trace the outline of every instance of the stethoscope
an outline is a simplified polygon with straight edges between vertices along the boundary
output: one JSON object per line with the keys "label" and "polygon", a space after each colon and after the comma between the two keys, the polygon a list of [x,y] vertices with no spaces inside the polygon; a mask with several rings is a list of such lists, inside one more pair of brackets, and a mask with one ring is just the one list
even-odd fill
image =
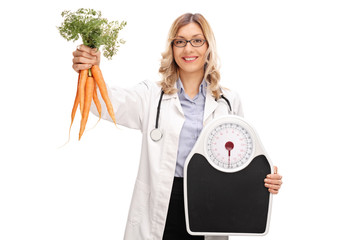
{"label": "stethoscope", "polygon": [[[156,120],[155,127],[150,133],[150,135],[151,139],[155,142],[159,141],[162,137],[163,135],[161,131],[158,127],[158,123],[159,119],[160,111],[161,104],[164,93],[164,91],[161,91],[161,93],[157,108]],[[232,110],[231,105],[228,99],[223,95],[221,95],[220,98],[224,99],[227,103],[229,107],[230,112],[232,113]],[[215,101],[217,101],[216,98]]]}

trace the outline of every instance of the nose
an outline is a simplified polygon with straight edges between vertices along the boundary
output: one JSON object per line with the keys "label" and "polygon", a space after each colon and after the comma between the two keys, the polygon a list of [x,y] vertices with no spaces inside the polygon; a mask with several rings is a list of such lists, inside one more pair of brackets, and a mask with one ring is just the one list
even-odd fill
{"label": "nose", "polygon": [[187,42],[187,43],[184,48],[184,51],[192,51],[193,49],[193,47],[190,42]]}

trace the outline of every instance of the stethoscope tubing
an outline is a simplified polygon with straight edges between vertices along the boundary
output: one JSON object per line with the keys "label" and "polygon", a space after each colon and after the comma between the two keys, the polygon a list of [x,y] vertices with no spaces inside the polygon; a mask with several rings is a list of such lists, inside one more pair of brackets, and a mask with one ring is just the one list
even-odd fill
{"label": "stethoscope tubing", "polygon": [[[156,120],[155,124],[155,128],[150,132],[150,136],[152,140],[156,142],[160,140],[162,137],[162,132],[158,129],[159,125],[158,126],[160,113],[161,104],[164,93],[164,92],[162,89],[158,104],[157,109]],[[232,111],[232,110],[230,102],[224,95],[219,96],[224,99],[228,105],[229,107],[231,113]]]}
{"label": "stethoscope tubing", "polygon": [[160,109],[162,100],[164,93],[164,92],[162,89],[158,104],[157,109],[156,121],[155,126],[156,130],[158,127],[158,122],[160,113]]}

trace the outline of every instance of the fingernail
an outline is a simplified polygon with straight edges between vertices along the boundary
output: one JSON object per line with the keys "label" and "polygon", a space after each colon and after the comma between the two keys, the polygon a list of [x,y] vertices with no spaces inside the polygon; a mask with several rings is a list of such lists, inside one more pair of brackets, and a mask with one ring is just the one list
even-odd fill
{"label": "fingernail", "polygon": [[80,44],[79,46],[78,44],[77,49],[80,50],[81,46]]}

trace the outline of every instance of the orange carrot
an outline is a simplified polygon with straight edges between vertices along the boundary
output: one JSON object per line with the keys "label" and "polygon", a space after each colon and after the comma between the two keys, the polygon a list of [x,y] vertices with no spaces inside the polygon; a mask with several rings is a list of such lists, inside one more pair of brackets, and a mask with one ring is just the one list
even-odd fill
{"label": "orange carrot", "polygon": [[110,116],[115,124],[116,124],[115,116],[114,112],[113,107],[109,98],[106,87],[105,82],[100,69],[98,65],[95,65],[91,67],[91,71],[94,78],[98,86],[102,97],[105,103]]}
{"label": "orange carrot", "polygon": [[101,105],[97,95],[97,86],[95,83],[94,86],[93,100],[95,104],[99,114],[99,120],[101,117]]}
{"label": "orange carrot", "polygon": [[79,73],[77,88],[76,95],[73,106],[71,116],[71,123],[69,129],[69,135],[67,143],[66,142],[63,146],[67,144],[70,140],[70,135],[71,129],[73,122],[76,112],[77,109],[79,104],[79,91],[78,91],[80,79],[80,75]]}
{"label": "orange carrot", "polygon": [[83,110],[81,122],[79,136],[79,141],[85,129],[86,124],[88,119],[91,102],[93,98],[94,86],[94,82],[95,84],[93,77],[88,77],[86,80],[85,91],[84,108]]}
{"label": "orange carrot", "polygon": [[99,114],[99,118],[95,125],[91,128],[88,130],[90,130],[96,127],[96,126],[99,122],[101,119],[101,104],[98,98],[97,91],[97,86],[95,81],[94,87],[93,100],[94,102],[96,107]]}
{"label": "orange carrot", "polygon": [[79,93],[80,103],[80,111],[82,115],[84,107],[85,91],[85,86],[88,75],[88,69],[84,70],[81,70],[80,73],[80,80],[78,89]]}
{"label": "orange carrot", "polygon": [[71,127],[73,123],[73,122],[76,112],[77,109],[80,101],[79,94],[79,89],[78,91],[79,87],[80,79],[80,75],[79,73],[77,88],[76,96],[74,102],[71,115],[71,123],[69,131],[70,131]]}

